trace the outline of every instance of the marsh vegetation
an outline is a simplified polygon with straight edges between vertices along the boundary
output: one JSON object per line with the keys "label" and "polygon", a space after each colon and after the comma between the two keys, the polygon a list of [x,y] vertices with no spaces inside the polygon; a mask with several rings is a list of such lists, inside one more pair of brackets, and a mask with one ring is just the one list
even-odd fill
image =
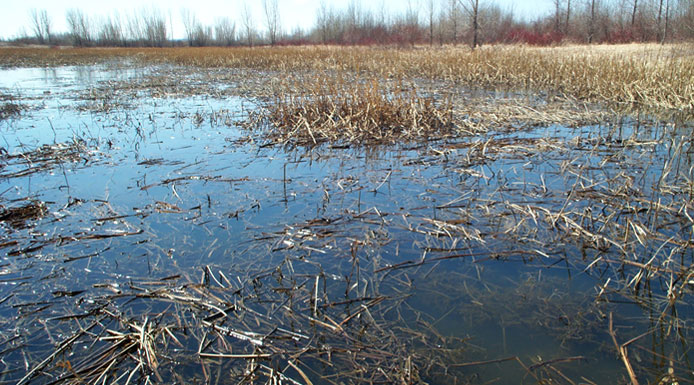
{"label": "marsh vegetation", "polygon": [[316,47],[257,49],[0,49],[0,91],[3,103],[0,178],[0,383],[276,383],[299,384],[392,383],[471,384],[496,383],[623,383],[684,384],[694,382],[691,353],[694,282],[692,129],[694,61],[691,45],[611,47],[393,49]]}

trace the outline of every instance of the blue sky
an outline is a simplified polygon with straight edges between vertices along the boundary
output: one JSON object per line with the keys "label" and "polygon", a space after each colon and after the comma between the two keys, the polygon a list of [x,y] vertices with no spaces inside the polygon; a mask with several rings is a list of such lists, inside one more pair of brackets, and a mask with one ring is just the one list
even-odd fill
{"label": "blue sky", "polygon": [[[152,0],[148,2],[139,0],[100,1],[96,0],[0,0],[3,4],[0,13],[0,38],[10,38],[21,35],[23,31],[30,33],[30,13],[31,9],[47,10],[51,17],[53,30],[59,32],[65,32],[65,11],[72,8],[82,9],[90,17],[103,17],[118,12],[123,16],[144,9],[154,8],[160,10],[170,18],[174,31],[174,37],[178,38],[183,37],[183,28],[181,22],[181,9],[190,9],[202,23],[211,25],[217,17],[227,16],[241,24],[239,14],[245,1],[254,17],[256,26],[263,29],[263,12],[260,0],[198,0],[194,2],[182,0]],[[315,19],[315,11],[319,8],[320,0],[278,0],[283,30],[290,31],[298,27],[311,28]],[[507,0],[493,0],[504,9],[513,9],[515,14],[526,19],[530,19],[547,14],[551,8],[551,0],[534,1],[530,0],[515,1]],[[362,8],[381,9],[382,6],[393,13],[407,9],[408,0],[361,0]],[[351,0],[324,0],[337,9],[344,9]],[[420,5],[423,10],[426,0],[410,0],[414,6]],[[447,0],[436,0],[437,4]],[[482,0],[483,3],[492,0]],[[424,11],[420,14],[424,18]]]}

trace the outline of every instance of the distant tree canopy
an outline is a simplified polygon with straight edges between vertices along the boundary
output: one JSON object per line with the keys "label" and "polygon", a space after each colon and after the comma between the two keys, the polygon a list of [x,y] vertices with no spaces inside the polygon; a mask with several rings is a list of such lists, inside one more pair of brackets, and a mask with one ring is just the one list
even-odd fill
{"label": "distant tree canopy", "polygon": [[68,44],[76,46],[146,46],[159,47],[175,45],[204,46],[315,44],[360,45],[382,44],[403,46],[419,44],[466,44],[472,47],[492,43],[519,43],[537,45],[550,45],[566,41],[578,43],[618,43],[631,42],[689,40],[694,38],[694,0],[546,0],[553,11],[532,21],[522,21],[510,10],[504,10],[490,0],[409,0],[405,11],[391,15],[383,8],[374,10],[363,7],[360,0],[351,0],[345,8],[337,8],[322,0],[315,12],[315,22],[309,30],[296,29],[290,33],[282,30],[281,19],[282,12],[278,0],[263,0],[262,22],[257,23],[247,4],[243,3],[237,15],[220,15],[212,25],[203,25],[191,10],[182,8],[180,15],[186,39],[174,41],[172,37],[172,17],[156,9],[144,9],[125,15],[116,13],[102,18],[91,17],[78,9],[71,9],[66,12],[67,31],[58,33],[52,30],[53,23],[46,10],[33,10],[28,14],[32,34],[16,40],[41,44]]}

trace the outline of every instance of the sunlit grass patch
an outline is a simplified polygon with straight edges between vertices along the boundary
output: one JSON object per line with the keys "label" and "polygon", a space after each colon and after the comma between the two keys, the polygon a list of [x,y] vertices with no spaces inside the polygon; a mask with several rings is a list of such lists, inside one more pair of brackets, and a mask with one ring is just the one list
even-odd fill
{"label": "sunlit grass patch", "polygon": [[0,49],[0,66],[31,66],[85,64],[125,58],[146,63],[169,63],[207,68],[247,69],[261,71],[270,71],[282,76],[299,72],[310,73],[317,71],[341,71],[354,74],[366,79],[374,78],[431,79],[453,85],[549,92],[578,99],[631,109],[667,109],[694,112],[694,50],[687,44],[660,45],[646,44],[632,44],[617,46],[580,46],[533,48],[521,46],[488,46],[473,51],[458,47],[426,48],[403,50],[381,47],[328,47],[220,48],[216,47],[151,49],[144,48],[104,49],[45,49],[11,48]]}
{"label": "sunlit grass patch", "polygon": [[276,142],[306,145],[313,145],[325,142],[340,143],[388,143],[418,138],[443,136],[452,133],[454,129],[452,107],[449,100],[437,100],[433,97],[421,94],[414,88],[402,86],[385,86],[374,80],[361,83],[352,83],[325,77],[316,80],[297,94],[279,95],[268,105],[268,119],[271,126],[269,136]]}

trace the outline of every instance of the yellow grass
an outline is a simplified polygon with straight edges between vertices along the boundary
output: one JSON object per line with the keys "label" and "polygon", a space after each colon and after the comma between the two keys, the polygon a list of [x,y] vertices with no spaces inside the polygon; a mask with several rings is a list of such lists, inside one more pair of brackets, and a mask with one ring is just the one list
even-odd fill
{"label": "yellow grass", "polygon": [[441,136],[451,132],[453,127],[452,108],[450,101],[438,102],[432,97],[420,95],[416,89],[400,84],[386,88],[374,79],[364,82],[351,82],[339,77],[324,78],[320,77],[308,83],[286,87],[287,92],[281,92],[269,106],[269,118],[275,128],[279,128],[269,134],[275,141],[303,145],[313,145],[325,142],[358,142],[385,143],[425,137],[432,135]]}
{"label": "yellow grass", "polygon": [[694,51],[691,44],[666,45],[633,44],[614,46],[568,46],[545,48],[514,46],[489,46],[473,51],[460,47],[401,49],[388,48],[346,47],[214,48],[118,49],[54,49],[10,48],[0,49],[0,66],[36,66],[93,63],[119,58],[132,58],[148,62],[164,62],[185,65],[270,71],[270,75],[280,76],[284,73],[327,73],[344,72],[372,78],[429,79],[443,82],[442,87],[457,85],[541,91],[570,96],[576,99],[630,108],[666,109],[690,111],[694,109]]}

